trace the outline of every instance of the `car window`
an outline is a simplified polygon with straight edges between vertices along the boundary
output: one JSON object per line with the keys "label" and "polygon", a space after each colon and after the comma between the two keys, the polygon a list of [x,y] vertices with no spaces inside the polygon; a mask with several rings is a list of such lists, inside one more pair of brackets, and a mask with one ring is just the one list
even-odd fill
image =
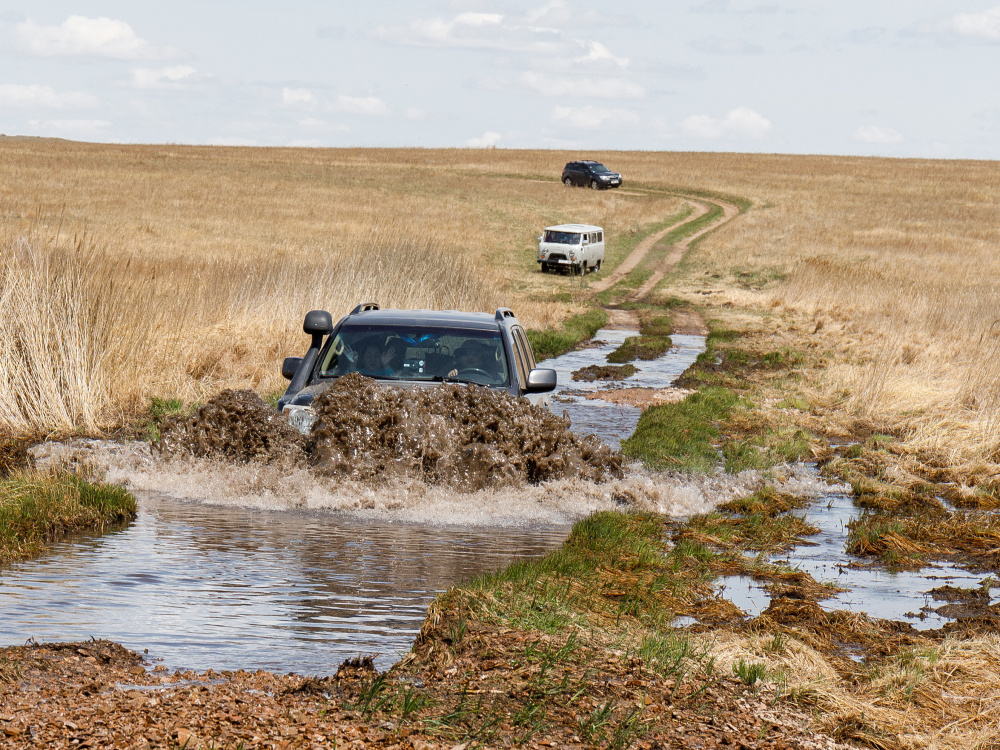
{"label": "car window", "polygon": [[603,242],[603,232],[599,232],[598,235],[598,242]]}
{"label": "car window", "polygon": [[515,333],[511,339],[515,356],[516,366],[522,386],[527,384],[527,374],[529,370],[526,358],[519,340]]}
{"label": "car window", "polygon": [[550,230],[546,230],[543,241],[558,244],[579,245],[581,240],[581,235],[578,233]]}
{"label": "car window", "polygon": [[602,164],[597,163],[590,165],[590,169],[593,173],[597,173],[599,174],[604,173],[608,173],[612,171]]}
{"label": "car window", "polygon": [[453,379],[487,385],[506,386],[509,381],[507,362],[499,330],[478,330],[436,326],[399,326],[372,324],[368,325],[345,325],[329,341],[321,354],[319,377],[335,378],[350,372],[357,372],[377,379],[394,380],[434,380]]}
{"label": "car window", "polygon": [[517,327],[513,329],[515,337],[521,342],[526,362],[528,366],[528,370],[535,369],[536,364],[530,344],[523,329]]}

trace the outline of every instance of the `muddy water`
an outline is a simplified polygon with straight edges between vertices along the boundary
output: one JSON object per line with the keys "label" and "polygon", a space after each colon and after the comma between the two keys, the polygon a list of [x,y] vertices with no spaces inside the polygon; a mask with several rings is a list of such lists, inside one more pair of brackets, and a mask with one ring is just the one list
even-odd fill
{"label": "muddy water", "polygon": [[554,394],[553,409],[557,414],[565,413],[572,422],[573,429],[585,433],[593,433],[611,447],[619,449],[621,441],[633,433],[642,410],[629,405],[615,404],[597,399],[586,399],[587,394],[598,391],[637,387],[658,389],[670,386],[696,359],[705,348],[705,337],[693,335],[675,335],[671,337],[674,347],[658,360],[634,362],[638,373],[621,381],[576,381],[572,379],[573,372],[592,365],[607,365],[606,356],[616,350],[628,337],[637,335],[637,331],[626,331],[601,329],[593,338],[593,347],[574,351],[540,364],[557,370],[559,384]]}
{"label": "muddy water", "polygon": [[[384,669],[408,650],[429,603],[441,591],[479,573],[496,570],[514,560],[541,555],[561,544],[573,521],[601,509],[636,507],[676,516],[705,511],[716,502],[754,491],[760,481],[710,477],[668,478],[631,469],[623,477],[607,469],[606,455],[582,437],[593,432],[613,447],[633,430],[640,410],[581,399],[580,392],[606,384],[570,383],[571,371],[599,363],[631,332],[600,332],[604,344],[553,360],[560,373],[560,394],[576,437],[563,435],[564,423],[545,421],[555,449],[576,449],[575,471],[553,463],[544,475],[533,475],[505,455],[472,457],[484,468],[468,482],[466,469],[437,471],[446,481],[405,473],[367,481],[386,466],[365,466],[366,476],[358,477],[329,466],[358,446],[333,434],[323,457],[328,470],[319,472],[302,457],[315,448],[267,420],[274,415],[249,396],[234,394],[211,405],[213,430],[191,429],[181,437],[197,450],[156,452],[143,445],[84,440],[40,446],[33,454],[39,466],[84,464],[106,479],[127,484],[140,501],[138,521],[122,532],[58,543],[42,558],[0,570],[0,643],[104,637],[140,650],[169,668],[256,669],[330,675],[344,658],[373,652]],[[698,337],[675,337],[680,346],[659,361],[639,363],[641,372],[623,384],[663,387],[686,368],[698,353]],[[495,482],[512,464],[515,482]],[[390,409],[409,408],[402,400]]]}
{"label": "muddy water", "polygon": [[[915,571],[888,572],[884,569],[866,567],[871,561],[846,554],[847,523],[861,514],[843,488],[830,487],[804,514],[807,521],[820,528],[820,533],[807,537],[809,544],[796,548],[783,557],[771,559],[808,572],[817,581],[832,583],[847,590],[819,603],[824,609],[863,612],[873,617],[908,622],[918,629],[938,628],[952,620],[937,611],[947,602],[934,600],[932,590],[944,586],[976,588],[990,574],[975,574],[947,563],[936,563]],[[770,597],[760,584],[749,578],[734,576],[717,581],[725,596],[749,615],[755,616],[769,606]]]}
{"label": "muddy water", "polygon": [[377,654],[379,668],[387,668],[409,649],[430,601],[447,586],[520,559],[538,556],[561,543],[566,527],[548,526],[497,533],[495,529],[369,523],[307,511],[265,511],[207,506],[143,494],[138,521],[122,532],[58,544],[47,556],[0,571],[0,642],[8,645],[35,640],[81,640],[92,636],[112,638],[135,650],[149,649],[149,656],[170,669],[261,669],[331,675],[342,660],[358,654]]}

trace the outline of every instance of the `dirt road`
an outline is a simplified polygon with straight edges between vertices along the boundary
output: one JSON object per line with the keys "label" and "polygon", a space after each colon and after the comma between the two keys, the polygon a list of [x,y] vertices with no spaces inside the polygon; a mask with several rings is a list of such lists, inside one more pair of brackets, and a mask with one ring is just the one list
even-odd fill
{"label": "dirt road", "polygon": [[[663,278],[675,268],[694,241],[713,231],[739,215],[739,206],[721,199],[696,197],[685,194],[676,194],[688,201],[694,210],[687,217],[656,232],[642,240],[617,268],[604,278],[593,283],[589,288],[595,294],[605,291],[621,281],[643,261],[653,247],[664,237],[699,220],[714,208],[721,209],[722,215],[697,231],[684,237],[673,245],[669,253],[642,286],[629,294],[624,301],[633,303],[642,301],[653,291]],[[674,329],[676,333],[704,335],[708,331],[697,314],[688,309],[675,312]],[[634,330],[639,327],[635,312],[614,307],[607,307],[609,327]]]}

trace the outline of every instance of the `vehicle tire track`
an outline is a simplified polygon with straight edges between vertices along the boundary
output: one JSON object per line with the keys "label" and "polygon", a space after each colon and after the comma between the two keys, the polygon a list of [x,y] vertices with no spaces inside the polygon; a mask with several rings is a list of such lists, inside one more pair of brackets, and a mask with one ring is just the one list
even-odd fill
{"label": "vehicle tire track", "polygon": [[[666,274],[674,270],[694,241],[715,230],[739,215],[740,211],[738,205],[719,199],[696,199],[690,196],[683,196],[688,200],[701,206],[702,210],[698,213],[688,218],[683,224],[692,222],[709,211],[713,206],[722,209],[723,213],[719,218],[673,245],[670,252],[654,271],[651,277],[638,289],[626,297],[627,302],[639,302],[649,295]],[[652,236],[658,238],[664,236],[667,232],[659,232]],[[655,244],[655,239],[646,250],[646,254]]]}
{"label": "vehicle tire track", "polygon": [[658,231],[639,242],[633,250],[618,267],[606,277],[593,283],[589,288],[597,294],[617,283],[630,273],[645,257],[652,248],[661,238],[692,221],[696,220],[711,210],[711,205],[706,202],[688,199],[695,209],[689,216]]}

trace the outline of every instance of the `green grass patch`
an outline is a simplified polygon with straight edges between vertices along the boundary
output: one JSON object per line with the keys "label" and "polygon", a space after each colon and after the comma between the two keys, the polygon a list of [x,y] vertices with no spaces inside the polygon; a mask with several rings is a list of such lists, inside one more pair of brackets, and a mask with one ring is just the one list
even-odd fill
{"label": "green grass patch", "polygon": [[601,309],[592,309],[574,316],[563,323],[559,329],[534,330],[527,330],[527,335],[536,359],[539,361],[561,355],[574,347],[581,342],[592,338],[597,331],[607,323],[607,314]]}
{"label": "green grass patch", "polygon": [[637,337],[629,337],[614,351],[607,355],[607,362],[620,364],[640,360],[656,360],[670,349],[672,342],[668,336],[639,336]]}
{"label": "green grass patch", "polygon": [[14,474],[0,482],[0,560],[22,559],[38,553],[46,542],[66,533],[84,530],[102,531],[108,527],[118,526],[134,519],[136,514],[136,499],[120,486],[90,482],[70,474],[50,475],[23,472]]}
{"label": "green grass patch", "polygon": [[718,466],[720,457],[715,445],[719,438],[719,422],[729,416],[731,410],[742,402],[736,394],[725,388],[706,387],[678,403],[653,406],[643,412],[633,435],[622,443],[622,454],[639,459],[652,469],[675,469],[693,472],[710,472]]}

